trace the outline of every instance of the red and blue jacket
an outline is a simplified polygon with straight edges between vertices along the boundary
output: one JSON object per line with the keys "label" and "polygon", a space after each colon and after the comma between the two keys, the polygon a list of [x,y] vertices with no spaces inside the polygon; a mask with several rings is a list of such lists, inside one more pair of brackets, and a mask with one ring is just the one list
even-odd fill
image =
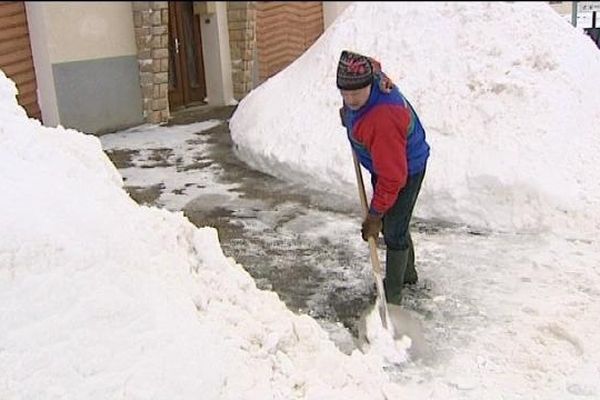
{"label": "red and blue jacket", "polygon": [[383,92],[379,87],[379,80],[377,76],[372,85],[370,97],[365,105],[358,110],[352,110],[344,105],[342,115],[343,122],[347,130],[348,139],[360,162],[371,174],[373,186],[373,195],[369,210],[370,214],[383,214],[393,206],[401,189],[406,185],[408,176],[421,172],[425,169],[430,149],[426,139],[424,128],[412,106],[400,92],[396,86],[388,93]]}

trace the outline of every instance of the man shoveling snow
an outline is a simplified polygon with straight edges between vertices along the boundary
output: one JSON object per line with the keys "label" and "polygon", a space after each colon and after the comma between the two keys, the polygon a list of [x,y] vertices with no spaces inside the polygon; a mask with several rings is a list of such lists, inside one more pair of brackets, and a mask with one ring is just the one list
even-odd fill
{"label": "man shoveling snow", "polygon": [[415,284],[418,278],[414,263],[414,250],[409,227],[412,214],[425,173],[430,148],[426,141],[424,129],[416,113],[408,101],[383,73],[378,62],[360,54],[343,51],[338,64],[336,84],[342,96],[344,105],[340,111],[343,125],[347,128],[348,139],[361,164],[370,172],[373,186],[373,193],[368,212],[362,225],[362,237],[366,241],[371,237],[377,238],[382,230],[386,246],[386,268],[384,284],[387,302],[401,305],[403,284]]}

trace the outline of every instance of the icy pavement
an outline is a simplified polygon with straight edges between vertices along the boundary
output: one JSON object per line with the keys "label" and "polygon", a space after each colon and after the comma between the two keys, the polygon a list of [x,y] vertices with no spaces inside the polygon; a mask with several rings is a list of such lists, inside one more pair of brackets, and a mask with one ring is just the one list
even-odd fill
{"label": "icy pavement", "polygon": [[364,245],[357,235],[358,208],[327,194],[312,192],[249,169],[233,155],[226,123],[221,119],[169,127],[141,126],[118,133],[101,137],[104,148],[123,176],[126,188],[137,202],[166,208],[173,211],[182,211],[197,226],[213,226],[217,228],[224,253],[245,266],[261,288],[275,291],[290,309],[311,315],[324,323],[329,331],[340,330],[348,351],[353,347],[346,331],[334,323],[341,322],[356,335],[355,323],[373,298],[371,271]]}
{"label": "icy pavement", "polygon": [[[420,283],[406,292],[405,306],[421,324],[426,348],[419,358],[390,373],[410,391],[422,398],[425,391],[428,398],[507,398],[529,398],[535,392],[540,399],[598,397],[600,390],[597,380],[600,370],[597,319],[600,314],[599,246],[597,241],[486,232],[471,232],[467,228],[416,221],[414,234]],[[367,248],[359,237],[359,203],[347,203],[331,194],[312,192],[249,169],[233,155],[226,120],[211,121],[172,127],[142,127],[101,138],[105,150],[117,164],[131,193],[142,193],[149,188],[153,195],[139,201],[176,211],[181,209],[195,225],[217,227],[224,253],[245,266],[261,288],[274,290],[291,310],[309,314],[318,320],[343,351],[353,350],[361,317],[372,305],[374,293]]]}

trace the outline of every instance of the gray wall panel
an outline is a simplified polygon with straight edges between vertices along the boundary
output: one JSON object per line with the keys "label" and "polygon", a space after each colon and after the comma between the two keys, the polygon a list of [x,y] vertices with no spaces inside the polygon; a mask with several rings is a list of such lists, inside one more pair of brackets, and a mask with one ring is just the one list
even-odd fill
{"label": "gray wall panel", "polygon": [[88,133],[100,134],[117,130],[143,123],[141,91],[139,79],[139,72],[136,55],[80,61],[57,64],[52,65],[56,90],[57,102],[61,125]]}

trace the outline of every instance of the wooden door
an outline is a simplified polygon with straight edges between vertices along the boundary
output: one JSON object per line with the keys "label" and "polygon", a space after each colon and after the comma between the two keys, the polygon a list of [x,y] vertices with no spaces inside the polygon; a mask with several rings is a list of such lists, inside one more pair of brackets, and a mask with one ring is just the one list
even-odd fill
{"label": "wooden door", "polygon": [[191,105],[205,103],[206,90],[201,39],[200,21],[198,16],[193,14],[193,2],[176,1],[178,2],[169,2],[169,105],[171,110]]}
{"label": "wooden door", "polygon": [[0,2],[0,69],[5,73],[7,77],[14,81],[18,90],[17,101],[26,111],[29,117],[41,119],[41,114],[37,98],[37,87],[35,71],[32,57],[26,12],[24,2]]}

